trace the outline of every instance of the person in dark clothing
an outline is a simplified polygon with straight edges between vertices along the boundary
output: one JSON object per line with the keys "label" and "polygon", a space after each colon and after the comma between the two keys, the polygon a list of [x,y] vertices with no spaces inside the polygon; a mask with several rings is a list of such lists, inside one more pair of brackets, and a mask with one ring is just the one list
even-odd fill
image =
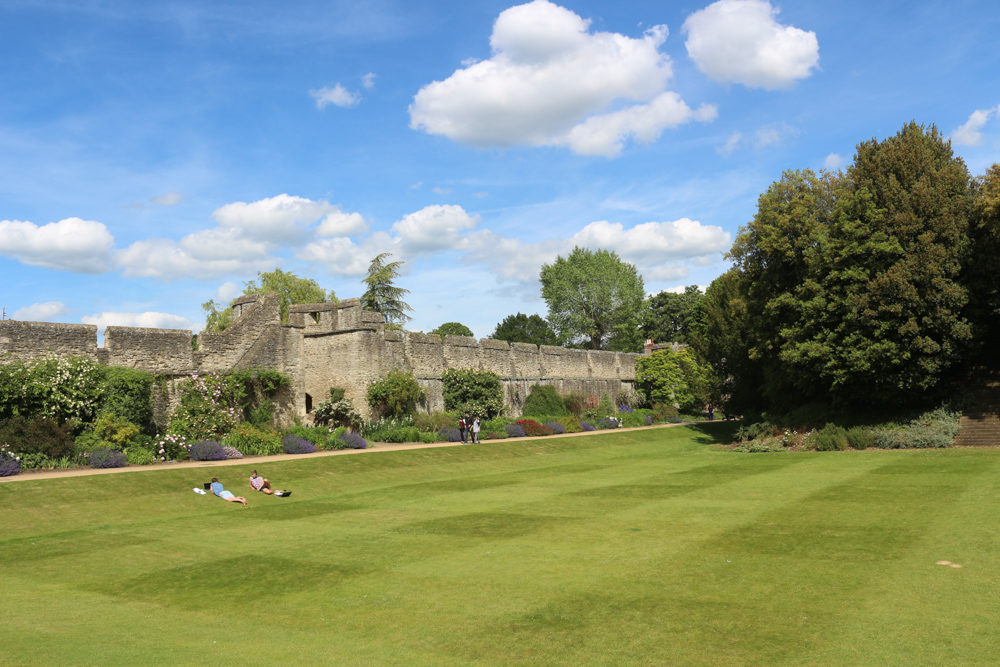
{"label": "person in dark clothing", "polygon": [[460,417],[458,423],[458,427],[460,434],[461,440],[463,443],[467,443],[468,432],[471,422],[471,421],[467,412],[464,417]]}

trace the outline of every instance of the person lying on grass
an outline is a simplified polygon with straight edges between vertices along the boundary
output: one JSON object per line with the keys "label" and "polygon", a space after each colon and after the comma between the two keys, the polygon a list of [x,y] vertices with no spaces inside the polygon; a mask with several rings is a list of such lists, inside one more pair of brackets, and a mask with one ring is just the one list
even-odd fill
{"label": "person lying on grass", "polygon": [[230,502],[241,502],[245,508],[247,504],[246,498],[241,496],[235,496],[232,492],[224,490],[223,486],[216,477],[212,477],[211,489],[214,494],[221,498]]}
{"label": "person lying on grass", "polygon": [[249,479],[249,485],[252,490],[261,492],[268,495],[274,494],[274,492],[269,482],[266,478],[259,477],[256,470],[253,470]]}

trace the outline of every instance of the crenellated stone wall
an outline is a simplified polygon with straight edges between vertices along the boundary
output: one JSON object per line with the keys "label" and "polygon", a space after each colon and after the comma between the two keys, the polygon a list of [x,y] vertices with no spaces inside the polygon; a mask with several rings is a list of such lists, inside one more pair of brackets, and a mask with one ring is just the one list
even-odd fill
{"label": "crenellated stone wall", "polygon": [[198,337],[199,351],[192,351],[192,332],[184,330],[107,327],[104,348],[97,348],[97,326],[0,321],[0,363],[54,354],[88,356],[106,364],[143,369],[166,377],[172,386],[186,375],[258,367],[279,370],[293,377],[293,384],[279,400],[279,412],[287,419],[294,415],[305,416],[316,403],[325,399],[331,386],[341,387],[363,413],[367,415],[366,386],[393,368],[410,369],[428,394],[423,410],[444,410],[441,375],[448,369],[473,369],[493,371],[503,380],[508,411],[516,416],[532,384],[552,384],[562,393],[577,392],[587,395],[615,394],[634,382],[636,354],[581,350],[463,337],[386,331],[380,314],[362,310],[359,299],[348,299],[336,304],[307,304],[291,306],[288,323],[281,323],[278,295],[270,292],[262,296],[247,295],[234,302],[234,320],[222,333],[203,333]]}

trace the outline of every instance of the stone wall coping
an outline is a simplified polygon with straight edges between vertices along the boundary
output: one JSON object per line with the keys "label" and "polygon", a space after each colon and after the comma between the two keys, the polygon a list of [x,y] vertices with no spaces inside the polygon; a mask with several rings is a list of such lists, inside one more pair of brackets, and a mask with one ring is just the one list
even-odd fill
{"label": "stone wall coping", "polygon": [[510,345],[506,341],[487,338],[480,339],[481,346],[485,349],[503,350],[506,351],[511,349]]}
{"label": "stone wall coping", "polygon": [[112,325],[106,328],[106,332],[133,332],[151,335],[181,335],[192,336],[192,330],[178,329],[152,328]]}
{"label": "stone wall coping", "polygon": [[530,343],[515,342],[510,344],[510,348],[516,351],[529,352],[533,353],[538,352],[539,349],[537,345]]}
{"label": "stone wall coping", "polygon": [[422,344],[442,346],[445,344],[444,343],[438,334],[424,334],[416,332],[407,332],[407,339],[414,344]]}
{"label": "stone wall coping", "polygon": [[63,323],[42,322],[15,320],[4,320],[0,322],[0,327],[5,326],[20,326],[43,327],[57,329],[81,329],[93,331],[96,339],[97,325],[89,324]]}
{"label": "stone wall coping", "polygon": [[230,306],[241,305],[243,304],[256,302],[259,296],[258,294],[247,294],[238,297],[233,300],[230,304]]}
{"label": "stone wall coping", "polygon": [[445,345],[464,347],[478,347],[478,343],[477,339],[473,337],[469,337],[453,335],[446,335],[444,341]]}
{"label": "stone wall coping", "polygon": [[402,342],[405,338],[403,332],[398,331],[394,330],[384,331],[384,340],[392,342]]}
{"label": "stone wall coping", "polygon": [[343,307],[338,303],[326,302],[328,303],[298,304],[290,305],[289,310],[290,313],[303,313],[322,312],[338,310]]}

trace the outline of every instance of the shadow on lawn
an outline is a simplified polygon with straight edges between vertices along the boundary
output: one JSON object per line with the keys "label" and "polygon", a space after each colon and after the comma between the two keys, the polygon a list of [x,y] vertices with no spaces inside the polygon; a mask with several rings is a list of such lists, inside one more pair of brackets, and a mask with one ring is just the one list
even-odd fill
{"label": "shadow on lawn", "polygon": [[707,422],[697,422],[689,425],[687,428],[701,433],[693,439],[699,444],[712,445],[725,445],[733,442],[736,430],[740,427],[741,423],[735,420],[719,420]]}

